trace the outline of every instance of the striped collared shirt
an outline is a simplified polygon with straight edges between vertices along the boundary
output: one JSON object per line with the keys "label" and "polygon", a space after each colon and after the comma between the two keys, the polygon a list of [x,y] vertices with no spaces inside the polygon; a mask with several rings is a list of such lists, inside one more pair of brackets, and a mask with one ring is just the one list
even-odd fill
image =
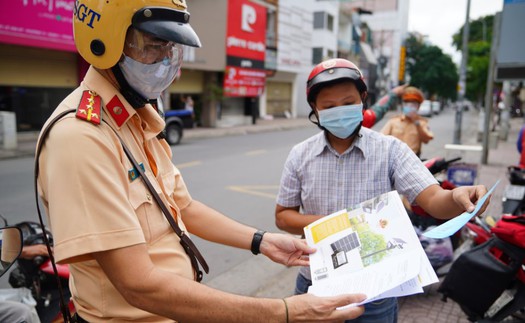
{"label": "striped collared shirt", "polygon": [[[424,165],[406,144],[391,136],[385,136],[375,131],[362,127],[360,134],[349,149],[342,154],[337,153],[327,141],[324,132],[315,135],[293,147],[285,163],[277,199],[277,203],[284,207],[301,207],[301,214],[327,215],[393,190],[396,190],[411,202],[426,188],[433,184],[437,184],[436,180]],[[306,268],[301,268],[301,272],[308,278],[309,274],[304,273]]]}

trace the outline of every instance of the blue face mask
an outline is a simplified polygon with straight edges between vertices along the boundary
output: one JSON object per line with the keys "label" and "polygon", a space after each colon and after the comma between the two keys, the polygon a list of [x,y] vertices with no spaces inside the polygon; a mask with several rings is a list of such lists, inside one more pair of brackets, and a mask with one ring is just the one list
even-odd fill
{"label": "blue face mask", "polygon": [[363,104],[356,104],[354,105],[348,105],[340,106],[318,111],[319,117],[319,124],[335,136],[342,139],[348,138],[357,128],[363,120]]}
{"label": "blue face mask", "polygon": [[410,106],[403,106],[403,114],[407,115],[415,113],[417,113],[418,109]]}

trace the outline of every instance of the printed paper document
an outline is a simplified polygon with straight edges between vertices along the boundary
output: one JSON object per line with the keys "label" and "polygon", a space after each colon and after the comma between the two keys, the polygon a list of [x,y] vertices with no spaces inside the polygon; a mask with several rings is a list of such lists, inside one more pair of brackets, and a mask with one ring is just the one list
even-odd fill
{"label": "printed paper document", "polygon": [[437,277],[421,245],[399,195],[395,190],[361,203],[355,207],[342,210],[317,220],[304,228],[307,243],[318,250],[310,256],[310,266],[313,283],[308,292],[320,296],[332,296],[347,293],[362,293],[367,295],[367,299],[360,304],[383,298],[409,295],[423,292],[422,287],[437,282]]}

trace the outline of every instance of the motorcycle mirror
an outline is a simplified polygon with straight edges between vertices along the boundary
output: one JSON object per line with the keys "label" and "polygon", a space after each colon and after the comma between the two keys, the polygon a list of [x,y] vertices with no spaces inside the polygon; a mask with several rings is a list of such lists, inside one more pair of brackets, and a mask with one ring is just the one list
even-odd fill
{"label": "motorcycle mirror", "polygon": [[20,255],[23,247],[22,233],[20,229],[16,227],[5,227],[0,229],[0,276],[6,273],[11,266],[17,259]]}

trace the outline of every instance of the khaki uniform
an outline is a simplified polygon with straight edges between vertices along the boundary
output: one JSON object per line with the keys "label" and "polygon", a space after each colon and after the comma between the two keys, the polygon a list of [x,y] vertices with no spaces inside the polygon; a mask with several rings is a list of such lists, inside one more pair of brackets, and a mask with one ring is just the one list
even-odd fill
{"label": "khaki uniform", "polygon": [[427,143],[434,138],[428,127],[428,119],[421,117],[417,119],[421,125],[418,126],[404,115],[392,117],[384,126],[380,132],[386,135],[391,135],[399,139],[404,142],[413,150],[416,155],[420,156],[422,143]]}
{"label": "khaki uniform", "polygon": [[[92,122],[77,118],[74,113],[68,114],[53,126],[43,148],[40,158],[39,192],[49,217],[54,239],[54,250],[56,262],[70,264],[70,287],[77,312],[83,319],[94,322],[104,320],[154,322],[163,322],[168,320],[130,306],[110,282],[91,253],[126,247],[138,244],[146,244],[151,258],[156,267],[193,280],[193,272],[190,260],[179,243],[179,239],[172,229],[141,179],[137,177],[114,131],[118,133],[139,163],[143,163],[145,172],[166,204],[171,208],[181,229],[186,230],[180,218],[180,210],[189,205],[192,200],[179,171],[172,163],[170,146],[163,140],[155,138],[164,127],[164,121],[150,104],[135,111],[106,79],[91,67],[81,85],[62,102],[54,112],[50,119],[62,111],[78,107],[86,116],[86,101],[101,105],[101,113],[89,113]],[[96,125],[97,117],[104,121]]]}

